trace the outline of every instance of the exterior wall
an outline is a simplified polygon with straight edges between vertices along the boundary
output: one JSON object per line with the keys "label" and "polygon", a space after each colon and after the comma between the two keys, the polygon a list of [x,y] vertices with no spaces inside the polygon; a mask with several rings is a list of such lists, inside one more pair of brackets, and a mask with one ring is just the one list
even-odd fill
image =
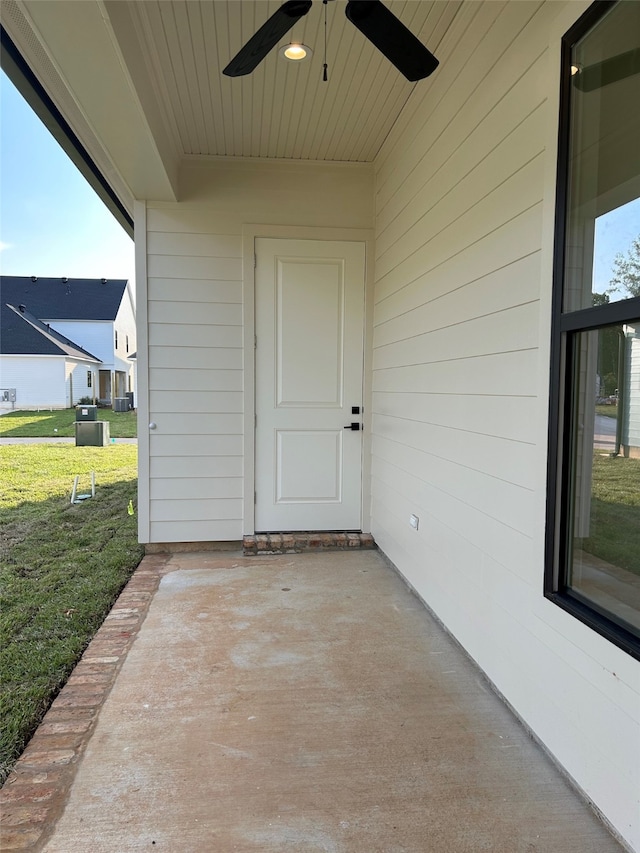
{"label": "exterior wall", "polygon": [[98,358],[105,364],[100,366],[104,369],[113,369],[114,357],[113,323],[109,321],[50,321],[43,317],[43,322],[48,322],[52,328],[69,339],[75,344]]}
{"label": "exterior wall", "polygon": [[[137,350],[136,321],[130,284],[128,284],[114,321],[48,321],[53,328],[103,361],[102,369],[123,372],[127,375],[127,391],[133,383],[132,364],[127,357]],[[118,334],[118,346],[115,345],[116,330]]]}
{"label": "exterior wall", "polygon": [[[139,338],[138,369],[139,400],[140,504],[148,494],[148,519],[140,513],[140,540],[146,542],[237,540],[243,536],[244,458],[244,433],[243,228],[250,225],[333,228],[356,229],[373,227],[372,171],[370,167],[212,160],[186,162],[181,174],[181,203],[150,203],[136,214],[136,234],[145,233],[144,241],[137,237],[137,310],[140,329],[146,329],[148,343]],[[248,331],[249,346],[253,347],[253,328]],[[154,423],[156,427],[147,433],[146,424]]]}
{"label": "exterior wall", "polygon": [[[638,797],[640,790],[640,667],[635,661],[542,597],[551,287],[560,37],[587,6],[583,3],[470,3],[463,7],[439,49],[440,67],[428,85],[418,86],[376,163],[376,246],[373,367],[372,532],[378,544],[622,837],[639,850]],[[420,518],[418,531],[408,525],[412,512]]]}
{"label": "exterior wall", "polygon": [[627,340],[625,374],[625,394],[624,407],[622,413],[623,422],[622,427],[622,442],[624,454],[636,458],[640,458],[640,328],[628,326],[627,331]]}
{"label": "exterior wall", "polygon": [[[111,403],[114,396],[121,396],[133,386],[133,372],[131,363],[128,359],[128,353],[134,353],[137,346],[135,317],[129,292],[126,291],[114,322],[108,321],[54,321],[50,323],[53,328],[89,352],[101,359],[100,369],[111,373],[111,390],[108,396],[99,397],[99,387],[96,385],[96,396],[106,402]],[[116,347],[116,329],[118,333],[118,346]],[[74,386],[74,398],[76,397]]]}
{"label": "exterior wall", "polygon": [[[98,369],[99,365],[96,363],[74,360],[67,360],[65,367],[68,406],[76,405],[82,399],[88,397],[92,399],[97,395]],[[88,374],[91,373],[92,379],[92,384],[88,385]]]}
{"label": "exterior wall", "polygon": [[64,356],[21,356],[3,355],[0,359],[0,388],[16,388],[16,404],[0,403],[0,411],[7,411],[23,409],[60,409],[68,407],[68,377],[66,373]]}
{"label": "exterior wall", "polygon": [[137,347],[136,328],[136,320],[130,287],[128,284],[113,325],[115,343],[115,331],[118,335],[118,346],[112,354],[115,370],[125,372],[130,379],[133,388],[133,374],[131,362],[128,360],[130,355],[136,352]]}
{"label": "exterior wall", "polygon": [[137,365],[137,359],[133,359],[130,363],[131,363],[132,380],[132,387],[134,404],[134,408],[137,408],[138,392],[137,374],[138,370]]}

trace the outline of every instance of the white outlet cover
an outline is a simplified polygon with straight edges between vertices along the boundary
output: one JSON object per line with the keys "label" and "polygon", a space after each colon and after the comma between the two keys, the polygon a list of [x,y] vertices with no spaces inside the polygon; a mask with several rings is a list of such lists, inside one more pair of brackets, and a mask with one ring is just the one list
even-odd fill
{"label": "white outlet cover", "polygon": [[415,515],[411,514],[410,517],[409,522],[410,526],[417,530],[419,526],[419,518]]}

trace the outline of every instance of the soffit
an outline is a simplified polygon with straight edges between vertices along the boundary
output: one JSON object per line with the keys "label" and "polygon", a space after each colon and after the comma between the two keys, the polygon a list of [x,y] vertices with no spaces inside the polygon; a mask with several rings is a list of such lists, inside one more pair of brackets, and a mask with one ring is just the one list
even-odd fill
{"label": "soffit", "polygon": [[[231,79],[221,71],[253,34],[280,6],[280,0],[77,0],[3,0],[1,21],[29,66],[128,211],[132,212],[134,198],[176,200],[180,164],[183,159],[202,156],[364,163],[372,162],[415,89],[425,91],[437,76],[411,84],[345,19],[346,0],[330,0],[327,5],[327,43],[328,83],[322,80],[325,5],[318,0],[282,41],[300,40],[314,48],[313,60],[298,65],[280,59],[275,48],[249,77]],[[385,0],[385,4],[445,64],[450,46],[447,33],[463,5],[462,0]]]}
{"label": "soffit", "polygon": [[[429,79],[410,84],[345,18],[346,0],[332,0],[327,5],[327,41],[328,83],[322,80],[325,5],[318,0],[281,42],[302,41],[314,50],[312,61],[298,64],[283,61],[275,48],[250,76],[232,79],[222,75],[222,69],[266,19],[280,7],[280,0],[149,0],[126,3],[140,51],[124,55],[136,80],[135,63],[143,63],[155,95],[153,110],[162,112],[165,128],[180,154],[360,162],[372,162],[415,87],[431,85]],[[386,5],[436,56],[441,41],[461,5],[457,2],[387,0]],[[122,2],[105,2],[119,42],[123,42],[116,17]],[[143,101],[145,109],[153,107]]]}
{"label": "soffit", "polygon": [[[2,25],[27,67],[102,175],[131,216],[135,198],[165,198],[169,200],[176,198],[178,153],[172,150],[150,121],[137,94],[101,0],[54,0],[3,0],[0,9]],[[91,175],[83,168],[82,156],[75,157],[73,146],[64,146],[63,135],[57,132],[57,120],[28,80],[21,63],[9,63],[16,85],[89,180]]]}

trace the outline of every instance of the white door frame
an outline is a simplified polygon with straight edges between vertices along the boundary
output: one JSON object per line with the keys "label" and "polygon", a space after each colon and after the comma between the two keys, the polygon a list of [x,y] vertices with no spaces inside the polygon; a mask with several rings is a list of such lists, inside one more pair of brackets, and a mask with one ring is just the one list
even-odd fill
{"label": "white door frame", "polygon": [[364,427],[362,469],[362,532],[370,532],[371,387],[372,371],[373,285],[373,231],[368,229],[334,228],[246,224],[242,231],[243,281],[243,325],[244,335],[243,358],[244,386],[244,490],[243,535],[255,534],[255,419],[256,415],[255,394],[255,242],[256,238],[305,239],[313,240],[365,242],[364,373],[363,421]]}

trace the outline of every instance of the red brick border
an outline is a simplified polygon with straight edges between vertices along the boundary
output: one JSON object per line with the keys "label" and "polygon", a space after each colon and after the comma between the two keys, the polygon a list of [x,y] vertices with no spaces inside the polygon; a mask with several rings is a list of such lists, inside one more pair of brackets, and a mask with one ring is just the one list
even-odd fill
{"label": "red brick border", "polygon": [[344,532],[310,532],[275,533],[277,532],[254,535],[247,535],[243,537],[243,551],[245,556],[272,554],[300,553],[307,551],[366,549],[373,549],[377,547],[371,534]]}
{"label": "red brick border", "polygon": [[0,791],[0,850],[38,851],[42,849],[64,807],[80,759],[92,734],[101,707],[143,622],[154,594],[163,576],[168,571],[169,553],[144,557],[47,713]]}

